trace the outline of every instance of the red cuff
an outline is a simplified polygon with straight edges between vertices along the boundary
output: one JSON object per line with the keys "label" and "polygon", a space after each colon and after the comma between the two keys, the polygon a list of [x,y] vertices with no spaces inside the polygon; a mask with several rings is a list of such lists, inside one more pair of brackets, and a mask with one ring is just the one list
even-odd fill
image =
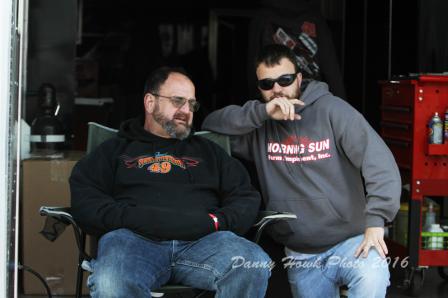
{"label": "red cuff", "polygon": [[211,217],[214,223],[215,230],[218,231],[219,229],[219,222],[217,217],[213,214],[209,213],[208,215]]}

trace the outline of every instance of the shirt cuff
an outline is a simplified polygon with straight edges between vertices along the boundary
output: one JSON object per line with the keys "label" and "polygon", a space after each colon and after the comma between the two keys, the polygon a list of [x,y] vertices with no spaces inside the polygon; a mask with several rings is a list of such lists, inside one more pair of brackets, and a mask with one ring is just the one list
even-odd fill
{"label": "shirt cuff", "polygon": [[366,228],[373,227],[384,227],[385,223],[385,221],[383,217],[377,215],[367,214],[366,217]]}

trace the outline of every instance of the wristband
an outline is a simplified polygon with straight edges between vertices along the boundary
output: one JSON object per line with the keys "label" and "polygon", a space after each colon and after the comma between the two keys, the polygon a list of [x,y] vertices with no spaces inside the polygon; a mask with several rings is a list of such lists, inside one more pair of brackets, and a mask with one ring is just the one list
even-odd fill
{"label": "wristband", "polygon": [[219,229],[219,222],[217,217],[213,214],[209,213],[208,215],[211,217],[214,223],[215,230],[218,231]]}

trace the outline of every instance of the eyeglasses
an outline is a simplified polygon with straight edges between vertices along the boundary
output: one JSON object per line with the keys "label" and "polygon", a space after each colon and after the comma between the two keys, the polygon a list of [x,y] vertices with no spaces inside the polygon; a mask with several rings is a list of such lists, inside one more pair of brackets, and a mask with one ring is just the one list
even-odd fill
{"label": "eyeglasses", "polygon": [[172,105],[176,108],[180,108],[184,106],[186,102],[188,102],[189,110],[192,112],[196,112],[199,110],[200,104],[196,99],[188,99],[183,97],[177,96],[165,96],[153,93],[152,94],[157,97],[169,99]]}
{"label": "eyeglasses", "polygon": [[266,79],[258,80],[258,87],[263,90],[271,90],[274,86],[275,83],[278,83],[281,87],[285,87],[289,86],[294,82],[297,77],[297,73],[293,73],[295,74],[286,74],[282,75],[275,79]]}

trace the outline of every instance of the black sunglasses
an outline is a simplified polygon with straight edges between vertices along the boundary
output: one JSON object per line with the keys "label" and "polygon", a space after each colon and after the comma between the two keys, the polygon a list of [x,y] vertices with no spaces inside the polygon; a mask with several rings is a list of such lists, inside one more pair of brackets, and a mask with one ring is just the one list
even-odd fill
{"label": "black sunglasses", "polygon": [[275,79],[266,79],[258,80],[258,87],[263,90],[271,90],[274,86],[275,83],[277,83],[282,87],[286,87],[292,84],[295,80],[297,76],[297,72],[293,74],[286,74],[282,75]]}

